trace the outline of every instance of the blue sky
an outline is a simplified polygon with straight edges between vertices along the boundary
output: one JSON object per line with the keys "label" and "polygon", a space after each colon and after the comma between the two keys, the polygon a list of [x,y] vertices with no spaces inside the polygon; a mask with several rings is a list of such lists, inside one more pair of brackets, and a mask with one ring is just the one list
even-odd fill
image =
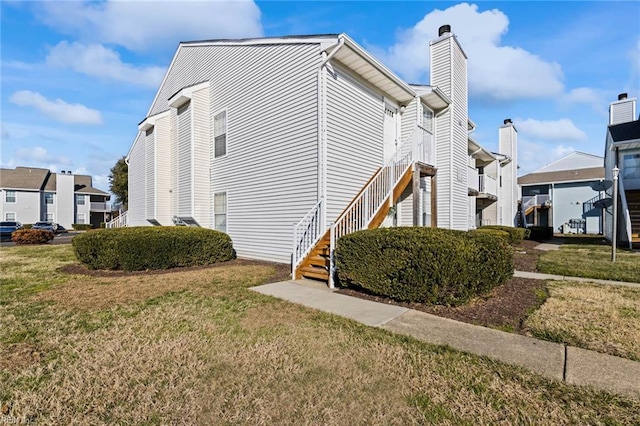
{"label": "blue sky", "polygon": [[473,137],[489,150],[497,150],[497,130],[504,118],[512,118],[519,132],[519,162],[521,174],[530,172],[575,150],[602,156],[608,105],[623,91],[636,98],[640,92],[640,2],[501,2],[483,1],[475,3],[435,2],[240,2],[58,1],[36,2],[1,1],[1,140],[0,163],[3,167],[32,166],[94,175],[94,186],[107,190],[109,169],[127,153],[177,47],[179,41],[204,39],[335,33],[345,32],[408,82],[429,83],[428,44],[441,24],[450,24],[469,57],[470,117],[478,126]]}

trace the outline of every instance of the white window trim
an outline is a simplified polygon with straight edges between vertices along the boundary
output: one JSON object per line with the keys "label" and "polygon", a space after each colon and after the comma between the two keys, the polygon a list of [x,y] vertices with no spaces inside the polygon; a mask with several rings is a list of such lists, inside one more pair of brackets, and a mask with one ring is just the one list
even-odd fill
{"label": "white window trim", "polygon": [[[17,221],[17,214],[14,212],[5,212],[5,221]],[[8,218],[8,215],[13,215],[13,217],[12,219]]]}
{"label": "white window trim", "polygon": [[[16,190],[5,190],[5,195],[4,199],[5,203],[9,204],[13,204],[17,203],[17,195],[18,191]],[[13,192],[13,195],[14,201],[7,201],[7,196],[9,192]]]}
{"label": "white window trim", "polygon": [[[216,226],[215,199],[216,195],[225,194],[225,213],[224,213],[226,221],[225,230],[220,232],[228,233],[229,227],[228,205],[229,203],[229,191],[219,191],[213,193],[212,201],[213,207],[212,205],[213,220],[212,224],[214,229],[220,231]],[[221,214],[223,213],[218,213]]]}
{"label": "white window trim", "polygon": [[[77,218],[77,223],[82,224],[86,224],[86,214],[84,213],[78,213]],[[82,221],[79,220],[82,218]]]}
{"label": "white window trim", "polygon": [[[50,222],[55,222],[55,214],[52,212],[46,212],[45,215],[45,221]],[[49,219],[49,215],[51,215],[51,219]]]}
{"label": "white window trim", "polygon": [[[212,159],[215,160],[226,158],[229,154],[229,115],[228,108],[224,108],[217,111],[212,115],[213,121],[213,125],[211,131],[212,139]],[[225,154],[220,156],[215,156],[215,117],[224,112],[225,114]]]}
{"label": "white window trim", "polygon": [[[44,197],[44,204],[47,205],[55,205],[55,194],[54,192],[50,192],[46,191]],[[52,203],[47,203],[47,194],[51,194]]]}
{"label": "white window trim", "polygon": [[[82,206],[86,206],[87,204],[86,199],[86,195],[84,194],[75,194],[76,198],[76,205]],[[78,202],[78,196],[81,196],[83,201],[82,204]]]}

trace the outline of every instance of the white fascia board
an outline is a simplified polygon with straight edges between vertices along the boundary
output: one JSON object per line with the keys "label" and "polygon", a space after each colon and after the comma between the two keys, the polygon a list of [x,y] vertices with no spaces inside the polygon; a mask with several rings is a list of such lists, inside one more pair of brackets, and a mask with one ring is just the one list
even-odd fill
{"label": "white fascia board", "polygon": [[409,84],[403,80],[378,60],[358,44],[345,33],[342,33],[338,38],[344,39],[344,45],[350,49],[355,54],[359,56],[377,70],[408,94],[410,98],[414,98],[417,94]]}
{"label": "white fascia board", "polygon": [[152,116],[150,116],[146,118],[138,125],[138,129],[141,131],[145,131],[155,126],[156,121],[160,119],[168,116],[170,112],[170,110],[166,110],[166,111],[161,112]]}
{"label": "white fascia board", "polygon": [[430,86],[426,85],[422,86],[415,85],[411,85],[412,88],[426,105],[434,111],[437,112],[442,110],[449,106],[452,102],[450,98],[440,89],[436,86]]}
{"label": "white fascia board", "polygon": [[193,93],[202,89],[206,88],[210,86],[210,82],[208,81],[197,83],[197,84],[186,87],[182,89],[178,92],[168,99],[169,106],[177,108],[193,98]]}
{"label": "white fascia board", "polygon": [[230,40],[209,40],[190,42],[184,42],[180,43],[180,47],[207,46],[231,46],[254,45],[294,44],[319,44],[323,46],[334,46],[339,36],[327,35],[329,36],[307,37],[285,37],[263,38]]}
{"label": "white fascia board", "polygon": [[[468,149],[473,152],[471,154],[474,158],[478,158],[484,161],[493,161],[497,159],[495,154],[487,150],[481,145],[477,142],[471,138],[468,138]],[[482,158],[481,156],[477,154],[482,154]]]}

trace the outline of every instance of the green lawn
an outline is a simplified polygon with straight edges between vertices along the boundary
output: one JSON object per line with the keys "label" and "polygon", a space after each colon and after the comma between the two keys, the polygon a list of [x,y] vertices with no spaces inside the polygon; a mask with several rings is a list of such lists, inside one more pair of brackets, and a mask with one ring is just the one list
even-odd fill
{"label": "green lawn", "polygon": [[546,252],[539,257],[537,268],[540,272],[559,275],[611,280],[633,282],[640,282],[640,253],[621,249],[617,250],[616,262],[611,262],[611,247],[606,245],[582,244],[563,244],[559,250]]}
{"label": "green lawn", "polygon": [[58,269],[73,262],[70,245],[3,249],[0,258],[0,417],[45,424],[302,424],[553,424],[635,424],[640,412],[640,402],[585,388],[566,385],[499,362],[427,344],[247,291],[247,287],[277,278],[274,265],[230,263],[224,266],[158,274],[144,273],[118,277],[95,277],[65,274]]}

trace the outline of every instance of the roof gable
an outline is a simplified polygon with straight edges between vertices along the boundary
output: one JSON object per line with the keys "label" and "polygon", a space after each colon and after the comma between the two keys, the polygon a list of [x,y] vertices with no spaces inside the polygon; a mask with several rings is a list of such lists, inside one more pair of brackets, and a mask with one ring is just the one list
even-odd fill
{"label": "roof gable", "polygon": [[604,163],[604,158],[596,155],[576,151],[562,158],[540,168],[531,173],[532,174],[574,170],[581,169],[603,167]]}
{"label": "roof gable", "polygon": [[50,173],[51,172],[47,169],[24,167],[17,167],[14,169],[0,169],[0,188],[15,189],[38,190],[43,188]]}

